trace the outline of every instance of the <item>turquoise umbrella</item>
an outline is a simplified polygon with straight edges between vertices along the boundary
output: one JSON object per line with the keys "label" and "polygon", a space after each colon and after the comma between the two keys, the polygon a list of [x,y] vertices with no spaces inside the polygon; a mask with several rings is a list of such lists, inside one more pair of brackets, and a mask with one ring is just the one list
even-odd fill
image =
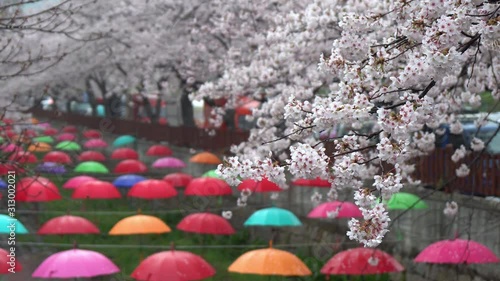
{"label": "turquoise umbrella", "polygon": [[96,109],[97,113],[97,116],[100,117],[105,117],[105,107],[102,105],[97,105]]}
{"label": "turquoise umbrella", "polygon": [[128,145],[134,143],[136,140],[136,138],[132,136],[128,135],[122,135],[114,140],[113,145],[115,147],[119,147]]}
{"label": "turquoise umbrella", "polygon": [[109,170],[102,164],[98,162],[92,161],[88,161],[80,163],[76,166],[74,170],[75,172],[84,173],[109,173]]}
{"label": "turquoise umbrella", "polygon": [[298,218],[291,212],[285,209],[274,207],[259,210],[255,212],[245,221],[244,226],[269,226],[274,227],[297,226],[301,226],[302,224]]}
{"label": "turquoise umbrella", "polygon": [[428,208],[427,204],[417,196],[413,194],[401,192],[397,192],[399,193],[394,194],[386,203],[389,210],[397,210],[418,209],[424,209]]}
{"label": "turquoise umbrella", "polygon": [[0,232],[1,234],[5,234],[5,233],[9,234],[13,231],[17,234],[25,234],[29,233],[28,231],[22,223],[15,218],[8,216],[9,215],[0,214]]}

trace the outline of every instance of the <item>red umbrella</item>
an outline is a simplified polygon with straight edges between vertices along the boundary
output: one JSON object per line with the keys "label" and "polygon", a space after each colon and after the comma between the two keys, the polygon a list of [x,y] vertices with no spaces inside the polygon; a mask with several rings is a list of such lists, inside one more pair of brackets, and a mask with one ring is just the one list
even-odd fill
{"label": "red umbrella", "polygon": [[31,138],[36,137],[38,135],[37,132],[31,129],[25,129],[27,130],[23,130],[23,132],[21,134],[26,137]]}
{"label": "red umbrella", "polygon": [[64,188],[74,189],[85,183],[89,181],[93,181],[97,180],[96,178],[88,176],[83,175],[81,176],[77,176],[70,179],[63,185],[63,189]]}
{"label": "red umbrella", "polygon": [[172,155],[172,151],[169,147],[161,145],[153,145],[147,150],[146,155],[150,156],[154,156],[163,157],[170,156]]}
{"label": "red umbrella", "polygon": [[477,242],[471,240],[457,239],[452,240],[447,240],[439,241],[428,246],[416,257],[414,261],[420,263],[452,264],[468,264],[491,263],[498,263],[500,260],[489,248]]}
{"label": "red umbrella", "polygon": [[121,198],[121,195],[119,191],[115,186],[108,182],[96,180],[97,181],[88,181],[76,188],[72,195],[72,199],[114,199]]}
{"label": "red umbrella", "polygon": [[316,207],[308,214],[307,218],[328,218],[328,212],[334,212],[339,211],[334,218],[359,218],[363,217],[362,213],[357,205],[350,202],[333,201],[329,202],[323,203]]}
{"label": "red umbrella", "polygon": [[49,179],[42,177],[27,177],[20,180],[17,185],[16,190],[16,199],[21,202],[44,202],[62,199],[58,189]]}
{"label": "red umbrella", "polygon": [[132,187],[128,192],[127,196],[131,197],[135,197],[145,199],[161,199],[174,197],[178,194],[174,187],[170,184],[162,180],[157,180],[151,179],[136,183]]}
{"label": "red umbrella", "polygon": [[50,162],[62,164],[71,164],[72,162],[71,158],[67,153],[60,151],[50,151],[52,152],[48,152],[43,158],[43,162]]}
{"label": "red umbrella", "polygon": [[185,187],[190,183],[193,178],[191,175],[183,173],[174,173],[167,175],[162,179],[167,182],[168,182],[173,185],[173,186],[178,188],[181,187]]}
{"label": "red umbrella", "polygon": [[138,160],[139,159],[139,155],[134,149],[130,148],[118,148],[113,151],[110,158],[113,159],[125,160],[130,159]]}
{"label": "red umbrella", "polygon": [[315,179],[299,179],[292,181],[292,184],[298,186],[321,187],[327,188],[331,187],[331,183],[327,180],[318,178]]}
{"label": "red umbrella", "polygon": [[54,128],[48,128],[44,130],[43,134],[47,136],[53,136],[57,134],[58,134],[58,130]]}
{"label": "red umbrella", "polygon": [[61,141],[74,141],[76,140],[76,136],[74,134],[70,133],[63,133],[56,137],[57,141],[63,142]]}
{"label": "red umbrella", "polygon": [[175,281],[200,280],[214,276],[216,272],[213,267],[209,264],[201,257],[192,253],[183,251],[172,250],[170,251],[164,251],[151,255],[141,262],[131,275],[132,278],[142,281],[162,281],[164,280]]}
{"label": "red umbrella", "polygon": [[240,183],[237,188],[240,191],[247,189],[251,191],[256,193],[273,192],[277,192],[284,191],[278,185],[273,182],[272,182],[265,178],[264,177],[261,181],[257,181],[250,179],[245,180]]}
{"label": "red umbrella", "polygon": [[67,126],[65,126],[62,130],[62,132],[67,133],[77,133],[78,131],[78,130],[75,126],[69,125]]}
{"label": "red umbrella", "polygon": [[10,139],[14,138],[13,137],[17,135],[17,133],[15,131],[9,130],[5,132],[6,136]]}
{"label": "red umbrella", "polygon": [[77,216],[66,215],[53,218],[43,224],[37,233],[40,235],[55,235],[78,234],[96,234],[100,233],[99,229],[90,221],[85,218]]}
{"label": "red umbrella", "polygon": [[192,180],[188,185],[185,190],[185,195],[204,196],[215,196],[228,195],[232,195],[232,190],[230,186],[224,181],[220,179],[214,178],[204,177],[202,178],[197,178]]}
{"label": "red umbrella", "polygon": [[398,261],[388,254],[378,249],[366,248],[361,247],[361,248],[350,249],[339,253],[335,255],[325,264],[321,270],[321,273],[328,275],[363,275],[378,274],[404,271],[404,268]]}
{"label": "red umbrella", "polygon": [[117,164],[117,165],[114,170],[114,173],[123,174],[128,174],[135,173],[135,174],[139,173],[143,173],[147,172],[147,168],[145,164],[138,160],[130,159],[126,160],[124,160]]}
{"label": "red umbrella", "polygon": [[88,149],[101,148],[105,148],[108,146],[107,142],[102,139],[98,138],[93,138],[86,141],[83,146]]}
{"label": "red umbrella", "polygon": [[[19,272],[23,269],[17,258],[13,261],[12,262],[13,267],[12,265],[11,267],[11,259],[9,251],[3,250],[5,249],[0,249],[0,274],[10,274]],[[16,253],[15,252],[11,255],[15,255]]]}
{"label": "red umbrella", "polygon": [[22,164],[32,163],[36,163],[38,160],[35,155],[28,151],[18,151],[10,156],[8,160],[13,161]]}
{"label": "red umbrella", "polygon": [[88,161],[92,161],[101,162],[106,161],[106,157],[100,152],[96,151],[83,151],[79,156],[79,161],[83,162]]}
{"label": "red umbrella", "polygon": [[23,168],[18,165],[8,164],[0,164],[0,175],[6,175],[10,172],[8,171],[15,171],[17,175],[18,174],[23,174],[26,172]]}
{"label": "red umbrella", "polygon": [[100,132],[96,130],[90,129],[91,130],[87,130],[83,132],[83,136],[88,139],[97,138],[101,138],[102,136]]}
{"label": "red umbrella", "polygon": [[180,223],[177,225],[177,229],[187,232],[206,234],[221,235],[231,235],[235,233],[235,231],[231,225],[227,220],[220,216],[214,214],[208,213],[194,213],[196,214],[191,214],[182,219]]}

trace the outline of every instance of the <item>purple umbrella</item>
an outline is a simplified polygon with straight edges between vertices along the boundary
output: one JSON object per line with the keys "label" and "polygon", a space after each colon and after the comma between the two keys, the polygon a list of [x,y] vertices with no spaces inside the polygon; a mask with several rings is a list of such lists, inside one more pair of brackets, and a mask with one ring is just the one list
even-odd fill
{"label": "purple umbrella", "polygon": [[97,276],[108,275],[120,272],[119,268],[110,260],[105,256],[100,253],[94,251],[79,249],[72,249],[53,254],[43,261],[33,273],[31,277],[38,278],[89,278]]}
{"label": "purple umbrella", "polygon": [[186,167],[186,165],[182,160],[172,157],[165,157],[163,158],[157,159],[152,165],[153,168],[182,168]]}
{"label": "purple umbrella", "polygon": [[35,170],[37,172],[50,174],[61,175],[67,172],[64,166],[57,163],[51,162],[44,162],[36,167]]}

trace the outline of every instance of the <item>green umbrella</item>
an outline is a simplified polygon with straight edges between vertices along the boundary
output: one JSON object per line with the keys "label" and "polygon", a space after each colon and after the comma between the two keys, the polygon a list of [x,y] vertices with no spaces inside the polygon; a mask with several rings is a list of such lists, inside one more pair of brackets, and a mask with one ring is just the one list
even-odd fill
{"label": "green umbrella", "polygon": [[204,173],[202,176],[203,177],[220,178],[218,179],[222,178],[217,174],[215,168],[214,170],[210,170]]}
{"label": "green umbrella", "polygon": [[294,226],[300,226],[302,225],[299,219],[291,212],[285,209],[274,207],[259,210],[255,212],[245,221],[244,226],[271,226],[275,227]]}
{"label": "green umbrella", "polygon": [[109,173],[109,170],[102,164],[98,162],[92,161],[88,161],[80,163],[76,166],[74,170],[75,172],[84,173]]}
{"label": "green umbrella", "polygon": [[41,136],[33,138],[33,142],[42,143],[47,143],[51,144],[54,143],[54,139],[50,136]]}
{"label": "green umbrella", "polygon": [[0,215],[0,233],[2,234],[14,232],[17,234],[25,234],[29,233],[28,231],[22,223],[15,218],[7,215],[1,214]]}
{"label": "green umbrella", "polygon": [[417,196],[413,194],[401,192],[399,192],[391,196],[390,201],[387,201],[387,206],[389,210],[406,210],[411,208],[412,209],[424,209],[428,208],[427,204],[423,201]]}
{"label": "green umbrella", "polygon": [[62,141],[56,145],[56,149],[66,151],[76,151],[81,150],[81,146],[78,143],[70,141]]}
{"label": "green umbrella", "polygon": [[134,143],[136,140],[136,138],[132,136],[128,135],[122,135],[114,140],[113,145],[115,147],[119,147],[128,145]]}
{"label": "green umbrella", "polygon": [[4,143],[5,139],[2,137],[0,137],[0,143]]}

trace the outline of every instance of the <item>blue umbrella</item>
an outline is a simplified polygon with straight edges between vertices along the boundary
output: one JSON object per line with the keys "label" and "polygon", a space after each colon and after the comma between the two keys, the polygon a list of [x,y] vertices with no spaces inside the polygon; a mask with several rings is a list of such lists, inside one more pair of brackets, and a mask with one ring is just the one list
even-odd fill
{"label": "blue umbrella", "polygon": [[127,174],[118,177],[113,181],[113,185],[119,188],[130,188],[137,183],[143,181],[147,180],[147,178],[138,175],[132,174]]}
{"label": "blue umbrella", "polygon": [[0,188],[5,189],[3,188],[7,188],[7,186],[8,186],[6,182],[1,179],[0,180]]}
{"label": "blue umbrella", "polygon": [[58,175],[61,175],[67,172],[64,166],[57,163],[50,162],[46,162],[39,165],[35,168],[35,171],[42,173]]}

